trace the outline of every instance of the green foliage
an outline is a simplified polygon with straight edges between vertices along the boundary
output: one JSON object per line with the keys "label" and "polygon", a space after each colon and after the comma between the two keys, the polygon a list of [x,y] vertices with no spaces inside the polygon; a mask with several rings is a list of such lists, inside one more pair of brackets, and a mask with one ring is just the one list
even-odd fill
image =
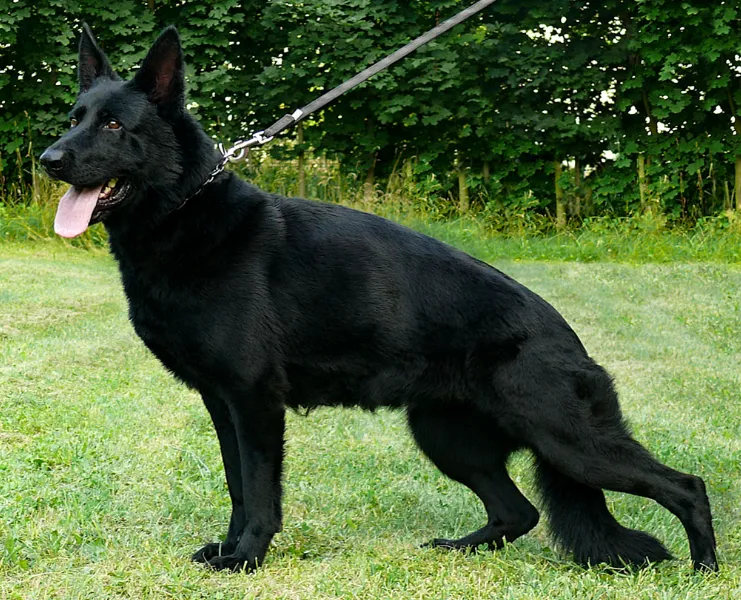
{"label": "green foliage", "polygon": [[[491,212],[526,209],[544,218],[554,214],[554,160],[566,166],[560,181],[571,218],[662,211],[674,222],[720,213],[733,206],[735,156],[741,154],[741,121],[735,122],[741,97],[737,43],[741,33],[741,0],[718,3],[661,0],[585,2],[572,0],[502,0],[364,84],[305,123],[305,145],[273,144],[271,156],[285,160],[311,148],[315,155],[338,160],[344,176],[384,188],[409,164],[418,186],[411,196],[434,201],[441,213],[454,213],[460,173],[464,174],[475,209]],[[126,72],[139,62],[158,29],[176,24],[183,37],[189,70],[190,105],[213,136],[223,141],[238,139],[306,103],[468,5],[470,0],[329,0],[219,1],[129,0],[112,5],[93,0],[70,3],[59,0],[0,0],[0,190],[7,198],[9,183],[31,179],[28,160],[66,127],[65,113],[75,94],[75,48],[81,20],[88,20],[119,71]],[[645,179],[638,181],[637,160],[645,162]]]}

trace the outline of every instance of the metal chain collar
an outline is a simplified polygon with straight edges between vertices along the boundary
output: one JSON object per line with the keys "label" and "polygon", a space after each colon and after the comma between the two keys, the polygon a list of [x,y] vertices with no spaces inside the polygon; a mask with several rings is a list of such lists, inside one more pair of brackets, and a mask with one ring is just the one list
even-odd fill
{"label": "metal chain collar", "polygon": [[260,131],[252,135],[254,136],[248,140],[238,140],[230,149],[226,150],[223,144],[219,143],[218,148],[222,155],[222,159],[210,174],[206,181],[201,186],[194,196],[201,191],[201,189],[209,184],[223,171],[229,162],[238,162],[242,160],[247,156],[249,149],[253,146],[266,144],[274,139],[274,136],[264,136],[265,131]]}
{"label": "metal chain collar", "polygon": [[237,162],[244,159],[248,154],[249,148],[258,145],[263,145],[273,140],[275,136],[264,136],[265,131],[260,131],[253,134],[252,138],[245,140],[238,140],[230,149],[226,150],[223,144],[219,143],[218,147],[222,157],[217,165],[209,174],[207,178],[199,187],[196,191],[187,198],[175,209],[172,212],[179,210],[191,199],[199,194],[223,172],[229,162]]}

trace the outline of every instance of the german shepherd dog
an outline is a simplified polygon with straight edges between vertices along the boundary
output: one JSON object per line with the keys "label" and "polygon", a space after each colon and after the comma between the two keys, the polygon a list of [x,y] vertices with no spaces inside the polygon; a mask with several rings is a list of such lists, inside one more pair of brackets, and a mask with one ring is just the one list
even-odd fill
{"label": "german shepherd dog", "polygon": [[55,225],[60,236],[79,236],[91,223],[104,222],[128,300],[130,320],[140,338],[169,371],[201,394],[218,435],[233,510],[224,542],[204,545],[192,558],[217,569],[253,569],[262,564],[271,541],[282,525],[281,487],[285,410],[326,406],[389,407],[405,411],[411,433],[422,451],[444,474],[470,488],[485,505],[487,524],[461,539],[434,539],[429,546],[455,549],[498,548],[532,530],[540,514],[509,477],[505,463],[512,452],[526,447],[534,454],[538,483],[556,542],[582,564],[639,565],[672,557],[655,537],[621,526],[607,509],[603,488],[652,498],[678,517],[686,530],[695,569],[718,569],[711,512],[703,480],[664,466],[629,435],[610,376],[590,358],[576,334],[551,305],[498,270],[444,244],[379,217],[340,206],[266,193],[226,171],[202,187],[221,158],[212,142],[185,107],[184,64],[179,36],[174,28],[163,30],[131,81],[121,81],[85,25],[79,45],[79,95],[70,115],[72,128],[42,154],[41,161],[51,175],[72,185],[59,204]]}

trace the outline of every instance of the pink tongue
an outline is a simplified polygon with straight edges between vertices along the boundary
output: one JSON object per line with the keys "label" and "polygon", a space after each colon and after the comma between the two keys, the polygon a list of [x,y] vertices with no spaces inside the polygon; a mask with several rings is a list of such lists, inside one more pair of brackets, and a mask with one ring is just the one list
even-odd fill
{"label": "pink tongue", "polygon": [[71,186],[61,199],[57,210],[54,229],[57,234],[66,238],[72,238],[81,234],[86,230],[103,186],[95,188],[82,188],[75,186]]}

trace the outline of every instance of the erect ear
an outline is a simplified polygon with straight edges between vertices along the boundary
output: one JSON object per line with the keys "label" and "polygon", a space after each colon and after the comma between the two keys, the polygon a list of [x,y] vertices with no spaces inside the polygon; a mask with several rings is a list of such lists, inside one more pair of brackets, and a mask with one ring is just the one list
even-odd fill
{"label": "erect ear", "polygon": [[114,72],[106,56],[97,44],[92,32],[87,24],[83,22],[83,28],[80,40],[79,49],[78,77],[80,88],[80,93],[88,91],[98,77],[107,77],[113,80],[119,80],[119,78]]}
{"label": "erect ear", "polygon": [[134,78],[135,85],[146,94],[151,102],[166,108],[178,108],[184,105],[184,63],[182,49],[178,33],[174,26],[170,26],[162,32],[151,48]]}

